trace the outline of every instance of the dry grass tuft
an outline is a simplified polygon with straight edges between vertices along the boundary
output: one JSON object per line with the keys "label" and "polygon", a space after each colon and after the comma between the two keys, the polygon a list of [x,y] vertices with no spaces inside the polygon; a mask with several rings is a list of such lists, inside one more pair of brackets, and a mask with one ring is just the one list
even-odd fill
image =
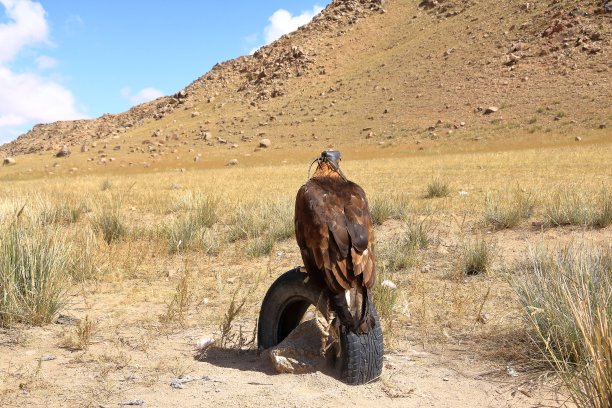
{"label": "dry grass tuft", "polygon": [[604,228],[612,224],[612,195],[608,193],[607,189],[603,189],[599,194],[595,195],[577,191],[564,189],[553,192],[545,202],[545,212],[547,224],[552,227],[571,225],[576,225],[586,227]]}
{"label": "dry grass tuft", "polygon": [[43,226],[57,224],[66,225],[78,222],[83,214],[89,211],[87,205],[83,202],[74,202],[70,201],[54,202],[47,198],[41,198],[37,206],[39,210],[35,217],[37,223]]}
{"label": "dry grass tuft", "polygon": [[79,321],[75,327],[73,332],[69,333],[64,333],[64,337],[60,343],[60,347],[66,348],[72,350],[85,350],[89,347],[93,335],[97,329],[97,326],[95,322],[91,320],[86,316],[84,320]]}
{"label": "dry grass tuft", "polygon": [[435,235],[434,227],[428,217],[420,220],[413,216],[406,219],[406,233],[404,237],[406,241],[416,249],[426,249],[434,240],[434,233]]}
{"label": "dry grass tuft", "polygon": [[387,219],[400,219],[406,215],[408,204],[408,198],[404,195],[391,195],[387,196],[383,196],[375,197],[372,201],[370,208],[373,223],[376,225],[382,225]]}
{"label": "dry grass tuft", "polygon": [[223,348],[231,348],[242,349],[246,347],[252,347],[255,345],[256,331],[257,324],[250,338],[248,338],[241,325],[238,326],[238,331],[235,330],[234,323],[237,317],[243,312],[247,299],[247,295],[245,295],[239,299],[240,285],[234,292],[219,328],[220,332],[220,346]]}
{"label": "dry grass tuft", "polygon": [[66,291],[70,281],[69,276],[72,260],[72,250],[60,233],[51,231],[38,227],[29,227],[18,222],[0,229],[0,325],[5,326],[17,322],[23,322],[37,325],[49,323],[66,304]]}
{"label": "dry grass tuft", "polygon": [[495,249],[495,244],[483,236],[478,236],[474,238],[465,240],[462,247],[462,256],[463,262],[462,269],[464,274],[469,276],[486,274],[491,270]]}
{"label": "dry grass tuft", "polygon": [[434,179],[428,184],[425,195],[425,198],[439,198],[446,197],[450,195],[450,189],[449,184],[445,181],[438,179]]}
{"label": "dry grass tuft", "polygon": [[385,337],[385,342],[388,346],[393,342],[394,338],[393,334],[394,330],[394,324],[397,318],[397,313],[395,312],[395,308],[399,294],[399,289],[395,286],[393,273],[389,273],[383,265],[382,271],[378,277],[377,282],[372,291],[373,302],[376,306],[377,313],[382,324]]}
{"label": "dry grass tuft", "polygon": [[570,392],[575,403],[581,407],[610,407],[612,400],[612,345],[610,300],[612,296],[612,255],[610,248],[604,249],[582,246],[574,246],[560,250],[554,255],[541,250],[531,250],[530,263],[517,266],[521,273],[512,282],[535,334],[534,338],[545,357],[559,374]]}
{"label": "dry grass tuft", "polygon": [[193,291],[191,287],[192,283],[191,274],[187,271],[185,271],[178,282],[174,295],[170,303],[168,304],[166,312],[160,316],[160,322],[167,324],[174,322],[178,323],[180,326],[184,327],[187,320],[187,314],[193,300]]}
{"label": "dry grass tuft", "polygon": [[535,204],[535,197],[530,193],[515,189],[512,194],[498,195],[487,195],[485,202],[485,213],[484,217],[485,223],[493,226],[497,229],[513,228],[519,225],[522,220],[527,219],[533,215]]}
{"label": "dry grass tuft", "polygon": [[105,242],[110,245],[123,239],[127,234],[127,229],[120,212],[119,208],[112,206],[110,207],[104,207],[99,214],[96,214],[92,219],[92,226],[95,233],[101,234]]}
{"label": "dry grass tuft", "polygon": [[252,258],[256,258],[270,255],[272,252],[276,241],[274,236],[269,233],[265,234],[265,235],[252,239],[247,242],[246,249],[247,255]]}

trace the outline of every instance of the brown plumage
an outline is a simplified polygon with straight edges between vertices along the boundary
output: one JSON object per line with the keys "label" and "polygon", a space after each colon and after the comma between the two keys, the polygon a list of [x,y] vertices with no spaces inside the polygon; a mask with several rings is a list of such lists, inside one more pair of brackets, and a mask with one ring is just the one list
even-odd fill
{"label": "brown plumage", "polygon": [[372,221],[365,193],[360,186],[346,179],[339,168],[340,153],[336,151],[324,151],[316,161],[318,165],[314,175],[299,190],[296,197],[295,216],[295,226],[296,236],[304,264],[310,278],[327,288],[330,293],[331,306],[344,326],[357,333],[366,333],[374,326],[369,306],[370,298],[369,290],[376,282],[373,229]]}

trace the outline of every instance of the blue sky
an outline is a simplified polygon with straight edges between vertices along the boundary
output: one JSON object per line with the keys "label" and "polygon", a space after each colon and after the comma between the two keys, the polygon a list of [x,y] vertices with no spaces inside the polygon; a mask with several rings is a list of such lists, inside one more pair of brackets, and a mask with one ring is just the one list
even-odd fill
{"label": "blue sky", "polygon": [[175,93],[209,70],[215,63],[246,54],[307,22],[330,1],[326,0],[195,1],[115,0],[100,1],[78,0],[0,0],[0,143],[10,141],[36,124],[68,119],[97,117],[105,113],[120,113],[134,105],[159,96]]}

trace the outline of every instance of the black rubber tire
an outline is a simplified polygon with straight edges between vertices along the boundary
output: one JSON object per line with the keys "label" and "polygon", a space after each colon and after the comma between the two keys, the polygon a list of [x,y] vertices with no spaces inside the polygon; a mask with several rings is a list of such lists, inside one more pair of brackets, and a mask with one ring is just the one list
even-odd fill
{"label": "black rubber tire", "polygon": [[[305,282],[307,275],[296,268],[281,275],[269,288],[264,298],[260,311],[258,323],[258,345],[260,349],[267,349],[275,346],[283,340],[298,326],[307,310],[312,305],[325,309],[327,304],[327,300],[320,287],[313,284],[309,281]],[[326,313],[326,309],[321,312]]]}
{"label": "black rubber tire", "polygon": [[360,335],[354,333],[342,327],[341,342],[341,353],[338,363],[342,380],[348,384],[357,385],[368,383],[380,377],[383,369],[384,343],[383,335],[381,325],[373,303],[370,302],[371,312],[375,322],[375,326],[369,333]]}
{"label": "black rubber tire", "polygon": [[[267,291],[261,306],[258,323],[258,344],[260,349],[267,349],[280,343],[301,321],[308,308],[312,305],[317,306],[322,313],[326,316],[328,303],[324,289],[309,280],[305,282],[307,276],[297,268],[284,273],[276,280]],[[371,310],[375,320],[375,328],[367,334],[358,335],[345,329],[341,328],[339,357],[334,361],[335,368],[339,373],[340,379],[348,384],[356,385],[371,382],[380,376],[382,372],[384,350],[382,329],[374,305],[370,304]]]}

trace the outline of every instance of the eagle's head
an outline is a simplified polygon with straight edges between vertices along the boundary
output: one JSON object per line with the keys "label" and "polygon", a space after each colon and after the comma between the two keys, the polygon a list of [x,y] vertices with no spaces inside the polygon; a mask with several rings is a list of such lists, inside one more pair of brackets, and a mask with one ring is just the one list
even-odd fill
{"label": "eagle's head", "polygon": [[346,179],[339,166],[339,162],[341,161],[341,152],[334,150],[327,150],[322,152],[320,156],[314,160],[312,164],[317,163],[317,169],[315,172],[314,177],[331,176],[341,177],[342,179],[347,180]]}
{"label": "eagle's head", "polygon": [[341,155],[340,151],[334,150],[327,150],[322,152],[320,158],[320,162],[331,162],[332,166],[337,167],[335,168],[339,167],[339,163],[341,160]]}

